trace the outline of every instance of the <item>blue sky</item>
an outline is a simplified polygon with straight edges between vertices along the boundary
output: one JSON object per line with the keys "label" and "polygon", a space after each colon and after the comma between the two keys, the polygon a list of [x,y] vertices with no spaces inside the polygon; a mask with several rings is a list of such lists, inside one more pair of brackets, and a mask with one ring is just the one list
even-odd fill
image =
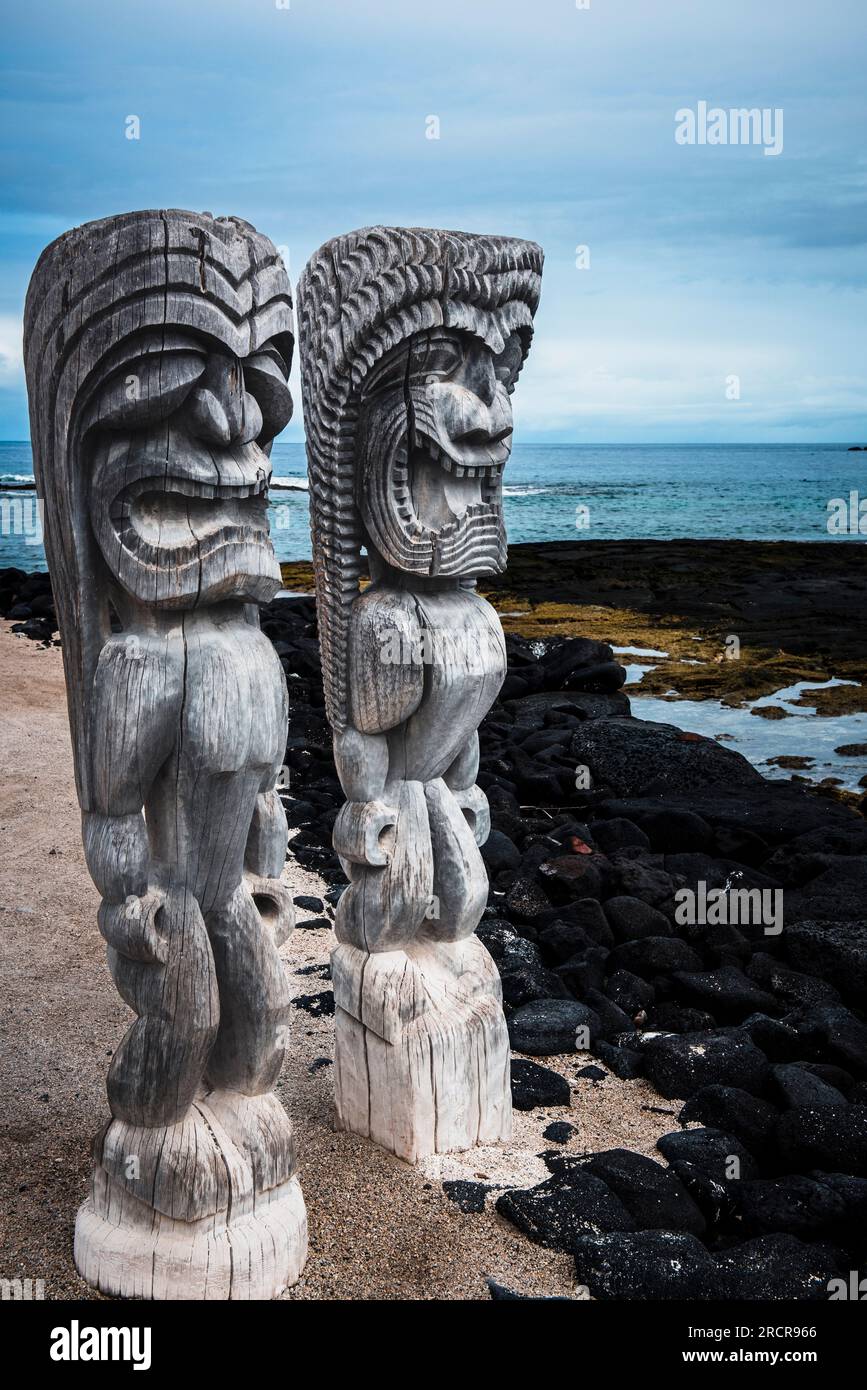
{"label": "blue sky", "polygon": [[[867,226],[867,6],[856,0],[593,0],[582,10],[571,0],[413,0],[194,0],[31,0],[4,18],[0,240],[0,439],[28,435],[20,346],[21,315],[27,280],[42,246],[75,223],[134,208],[172,206],[245,216],[287,250],[294,282],[311,251],[330,236],[373,222],[440,226],[532,237],[544,246],[547,258],[536,340],[515,400],[519,439],[528,441],[867,441],[867,320],[865,290]],[[677,144],[675,112],[701,102],[714,106],[783,109],[784,150],[769,158],[759,146]],[[297,382],[296,415],[284,438],[303,438]],[[141,139],[125,139],[127,116],[140,117]],[[577,246],[589,247],[590,269],[576,268]],[[439,117],[440,139],[425,138],[431,115]]]}

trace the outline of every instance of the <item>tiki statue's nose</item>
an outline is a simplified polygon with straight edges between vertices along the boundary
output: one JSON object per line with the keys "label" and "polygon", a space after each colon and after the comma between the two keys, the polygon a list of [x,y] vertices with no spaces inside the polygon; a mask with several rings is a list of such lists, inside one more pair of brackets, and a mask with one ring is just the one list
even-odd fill
{"label": "tiki statue's nose", "polygon": [[193,433],[205,441],[225,445],[235,442],[246,443],[256,439],[262,429],[262,414],[256,401],[245,389],[242,364],[236,357],[220,353],[212,353],[208,359],[205,374],[188,400],[188,417]]}

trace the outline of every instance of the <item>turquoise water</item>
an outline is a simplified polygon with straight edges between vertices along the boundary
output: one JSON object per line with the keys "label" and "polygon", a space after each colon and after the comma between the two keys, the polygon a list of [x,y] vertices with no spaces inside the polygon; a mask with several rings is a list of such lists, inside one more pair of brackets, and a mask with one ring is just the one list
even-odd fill
{"label": "turquoise water", "polygon": [[[827,527],[829,500],[849,497],[853,489],[867,499],[867,453],[847,451],[847,445],[547,445],[517,444],[505,472],[505,512],[509,538],[512,543],[544,540],[700,537],[822,541],[860,538],[856,535],[830,536]],[[33,477],[28,443],[1,443],[0,448],[0,566],[14,565],[33,570],[45,566],[33,493],[4,491],[3,484]],[[310,558],[306,489],[306,464],[303,444],[276,444],[272,456],[275,483],[271,505],[272,536],[279,560]]]}

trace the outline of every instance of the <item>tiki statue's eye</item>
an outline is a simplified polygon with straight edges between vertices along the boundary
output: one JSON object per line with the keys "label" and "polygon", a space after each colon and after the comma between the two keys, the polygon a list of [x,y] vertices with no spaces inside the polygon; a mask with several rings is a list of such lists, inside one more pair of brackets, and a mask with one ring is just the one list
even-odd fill
{"label": "tiki statue's eye", "polygon": [[426,336],[415,339],[410,369],[413,380],[447,380],[454,372],[462,360],[462,347],[460,343],[442,336]]}
{"label": "tiki statue's eye", "polygon": [[259,437],[260,445],[271,440],[282,431],[292,417],[293,405],[287,382],[288,372],[284,359],[273,344],[268,344],[243,361],[244,388],[255,398],[263,416],[263,427]]}
{"label": "tiki statue's eye", "polygon": [[523,351],[521,339],[518,333],[512,333],[503,350],[494,360],[494,366],[497,379],[506,386],[509,391],[513,390],[523,359]]}

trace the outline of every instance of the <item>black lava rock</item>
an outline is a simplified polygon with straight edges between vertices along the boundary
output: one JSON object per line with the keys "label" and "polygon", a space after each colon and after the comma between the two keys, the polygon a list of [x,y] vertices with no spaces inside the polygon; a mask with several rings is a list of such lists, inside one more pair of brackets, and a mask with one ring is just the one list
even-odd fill
{"label": "black lava rock", "polygon": [[731,1247],[717,1257],[716,1262],[720,1277],[722,1298],[750,1300],[827,1301],[829,1297],[829,1282],[843,1273],[844,1261],[840,1251],[831,1245],[806,1243],[790,1235],[770,1234]]}
{"label": "black lava rock", "polygon": [[647,835],[633,822],[625,818],[616,817],[606,821],[602,820],[591,822],[589,829],[594,841],[605,854],[632,844],[646,849],[650,849],[650,841]]}
{"label": "black lava rock", "polygon": [[616,1005],[598,990],[592,988],[585,991],[580,1001],[592,1008],[599,1018],[601,1036],[607,1038],[611,1036],[628,1031],[633,1025],[633,1020]]}
{"label": "black lava rock", "polygon": [[521,922],[532,922],[550,910],[551,903],[542,889],[533,878],[520,877],[515,879],[506,896],[506,907],[510,916]]}
{"label": "black lava rock", "polygon": [[655,1030],[667,1032],[682,1033],[711,1031],[716,1028],[716,1019],[708,1012],[670,1002],[657,1006],[653,1011],[653,1026]]}
{"label": "black lava rock", "polygon": [[791,926],[786,934],[786,947],[788,956],[793,965],[810,976],[817,976],[838,989],[848,998],[862,1007],[867,1006],[867,924],[863,919],[863,905],[862,901],[862,920],[833,923],[805,920]]}
{"label": "black lava rock", "polygon": [[774,1147],[776,1126],[779,1119],[779,1112],[773,1105],[739,1088],[710,1084],[693,1095],[679,1113],[678,1119],[681,1124],[695,1122],[732,1134],[741,1141],[750,1152],[761,1159],[771,1155]]}
{"label": "black lava rock", "polygon": [[657,938],[674,935],[674,929],[666,917],[656,909],[638,898],[626,896],[608,898],[605,904],[604,911],[617,942],[626,942],[649,937]]}
{"label": "black lava rock", "polygon": [[[867,898],[867,855],[863,854],[849,858],[838,858],[835,864],[813,879],[800,890],[793,901],[787,900],[787,918],[790,923],[809,921],[815,923],[830,921],[861,923],[861,931],[856,939],[864,945],[863,925],[864,903]],[[806,949],[794,963],[804,969],[806,960],[815,957],[815,948],[808,953]],[[861,955],[861,971],[867,970],[867,963]],[[834,964],[838,970],[843,961],[837,960]]]}
{"label": "black lava rock", "polygon": [[739,1031],[749,1037],[760,1050],[772,1061],[786,1062],[802,1057],[804,1052],[804,1042],[792,1024],[758,1013],[751,1016],[740,1025]]}
{"label": "black lava rock", "polygon": [[319,915],[324,914],[325,910],[325,903],[321,898],[309,895],[300,895],[293,898],[295,905],[309,912]]}
{"label": "black lava rock", "polygon": [[601,990],[605,976],[605,969],[609,953],[603,948],[595,947],[578,954],[562,965],[557,967],[556,974],[574,998],[585,1003],[588,992]]}
{"label": "black lava rock", "polygon": [[538,872],[547,896],[554,904],[564,904],[587,898],[595,899],[601,896],[608,871],[608,860],[600,854],[576,854],[548,857],[539,864]]}
{"label": "black lava rock", "polygon": [[606,991],[609,998],[625,1013],[632,1019],[642,1010],[647,1012],[653,1008],[655,1000],[654,987],[630,971],[620,969],[614,971],[607,980]]}
{"label": "black lava rock", "polygon": [[615,1149],[593,1155],[586,1163],[586,1170],[600,1178],[620,1199],[642,1230],[648,1229],[685,1232],[698,1236],[702,1236],[707,1226],[704,1217],[675,1174],[668,1168],[648,1157],[625,1149]]}
{"label": "black lava rock", "polygon": [[546,959],[555,965],[563,964],[578,954],[592,946],[594,942],[583,927],[570,922],[558,920],[541,930],[538,937],[539,945]]}
{"label": "black lava rock", "polygon": [[614,1046],[604,1041],[599,1041],[594,1046],[594,1053],[608,1068],[614,1075],[621,1079],[634,1079],[644,1075],[644,1058],[642,1053],[636,1050],[618,1046]]}
{"label": "black lava rock", "polygon": [[583,1235],[600,1231],[633,1231],[636,1225],[624,1206],[602,1181],[588,1173],[569,1172],[568,1180],[559,1174],[530,1189],[507,1191],[497,1199],[496,1210],[536,1243],[547,1248],[568,1252],[574,1249],[577,1241]]}
{"label": "black lava rock", "polygon": [[328,990],[318,993],[298,996],[292,1001],[293,1007],[306,1011],[315,1018],[333,1016],[335,1011],[334,991]]}
{"label": "black lava rock", "polygon": [[671,1163],[670,1168],[676,1175],[703,1215],[710,1231],[729,1227],[736,1211],[738,1183],[724,1178],[719,1179],[690,1161],[678,1160]]}
{"label": "black lava rock", "polygon": [[[690,1162],[695,1168],[717,1182],[727,1182],[760,1177],[758,1165],[753,1157],[734,1136],[714,1128],[705,1128],[696,1130],[673,1131],[657,1139],[656,1147],[670,1163]],[[738,1159],[737,1172],[731,1162],[732,1157]]]}
{"label": "black lava rock", "polygon": [[588,766],[595,786],[606,786],[618,797],[639,796],[671,789],[678,792],[705,786],[746,786],[761,782],[761,777],[746,759],[712,739],[689,734],[673,726],[630,719],[586,720],[573,734],[570,751],[574,764]]}
{"label": "black lava rock", "polygon": [[829,1060],[837,1062],[859,1076],[867,1073],[867,1026],[850,1011],[841,1005],[822,1005],[806,1011],[793,1020],[800,1037],[812,1045],[816,1054],[811,1060]]}
{"label": "black lava rock", "polygon": [[772,1180],[762,1179],[743,1182],[739,1188],[738,1214],[746,1234],[762,1235],[779,1232],[805,1239],[819,1239],[842,1223],[846,1210],[842,1197],[827,1186],[804,1176],[787,1176]]}
{"label": "black lava rock", "polygon": [[783,1114],[777,1128],[777,1143],[783,1161],[794,1170],[807,1171],[815,1167],[867,1177],[867,1105],[850,1105],[843,1107],[823,1105],[790,1110]]}
{"label": "black lava rock", "polygon": [[476,1213],[484,1210],[487,1190],[486,1186],[482,1183],[463,1180],[447,1180],[442,1183],[444,1192],[449,1199],[457,1204],[464,1213]]}
{"label": "black lava rock", "polygon": [[674,808],[668,808],[654,812],[645,812],[640,819],[641,827],[649,837],[654,849],[666,853],[681,853],[695,851],[704,851],[710,848],[714,840],[713,830],[706,820],[690,811]]}
{"label": "black lava rock", "polygon": [[533,1001],[549,998],[570,998],[570,991],[565,982],[555,973],[546,969],[540,965],[522,963],[512,969],[501,971],[501,978],[504,1003],[510,1008],[518,1008]]}
{"label": "black lava rock", "polygon": [[616,946],[611,954],[612,965],[649,980],[660,974],[666,975],[678,971],[700,971],[702,962],[700,957],[686,942],[671,936],[658,936],[625,942]]}
{"label": "black lava rock", "polygon": [[575,1126],[566,1121],[556,1121],[548,1125],[543,1131],[543,1138],[556,1143],[563,1144],[567,1142],[572,1136],[578,1132]]}
{"label": "black lava rock", "polygon": [[774,1065],[771,1072],[770,1088],[776,1099],[786,1109],[846,1104],[846,1098],[839,1090],[805,1067],[790,1063]]}
{"label": "black lava rock", "polygon": [[[840,1003],[839,992],[830,984],[814,975],[795,970],[763,952],[757,952],[753,957],[747,970],[749,977],[763,988],[772,992],[786,1008],[800,1008]],[[798,929],[793,926],[792,933]]]}
{"label": "black lava rock", "polygon": [[581,1050],[576,1044],[576,1033],[579,1028],[588,1028],[590,1042],[599,1034],[599,1020],[592,1010],[576,1002],[558,999],[543,999],[521,1006],[508,1021],[509,1034],[512,1047],[515,1051],[533,1056],[563,1053]]}
{"label": "black lava rock", "polygon": [[517,1110],[526,1111],[539,1106],[568,1106],[570,1102],[570,1089],[568,1081],[555,1071],[525,1059],[513,1059],[511,1066],[511,1084],[513,1105]]}
{"label": "black lava rock", "polygon": [[755,1094],[762,1093],[768,1073],[768,1063],[763,1053],[743,1033],[718,1031],[674,1036],[663,1035],[649,1040],[645,1048],[646,1074],[665,1098],[688,1098],[707,1085],[734,1086]]}
{"label": "black lava rock", "polygon": [[719,1296],[719,1275],[713,1260],[696,1236],[666,1231],[643,1231],[636,1233],[589,1234],[574,1241],[576,1280],[586,1286],[594,1299],[636,1300],[713,1299]]}
{"label": "black lava rock", "polygon": [[481,848],[482,857],[491,873],[495,874],[505,869],[510,870],[517,869],[520,862],[520,853],[517,847],[507,835],[496,829],[492,829],[486,842]]}
{"label": "black lava rock", "polygon": [[677,987],[679,996],[687,1002],[709,1009],[721,1021],[741,1021],[753,1012],[775,1013],[778,1008],[776,999],[750,979],[740,970],[732,966],[722,966],[711,972],[675,971],[672,977]]}

